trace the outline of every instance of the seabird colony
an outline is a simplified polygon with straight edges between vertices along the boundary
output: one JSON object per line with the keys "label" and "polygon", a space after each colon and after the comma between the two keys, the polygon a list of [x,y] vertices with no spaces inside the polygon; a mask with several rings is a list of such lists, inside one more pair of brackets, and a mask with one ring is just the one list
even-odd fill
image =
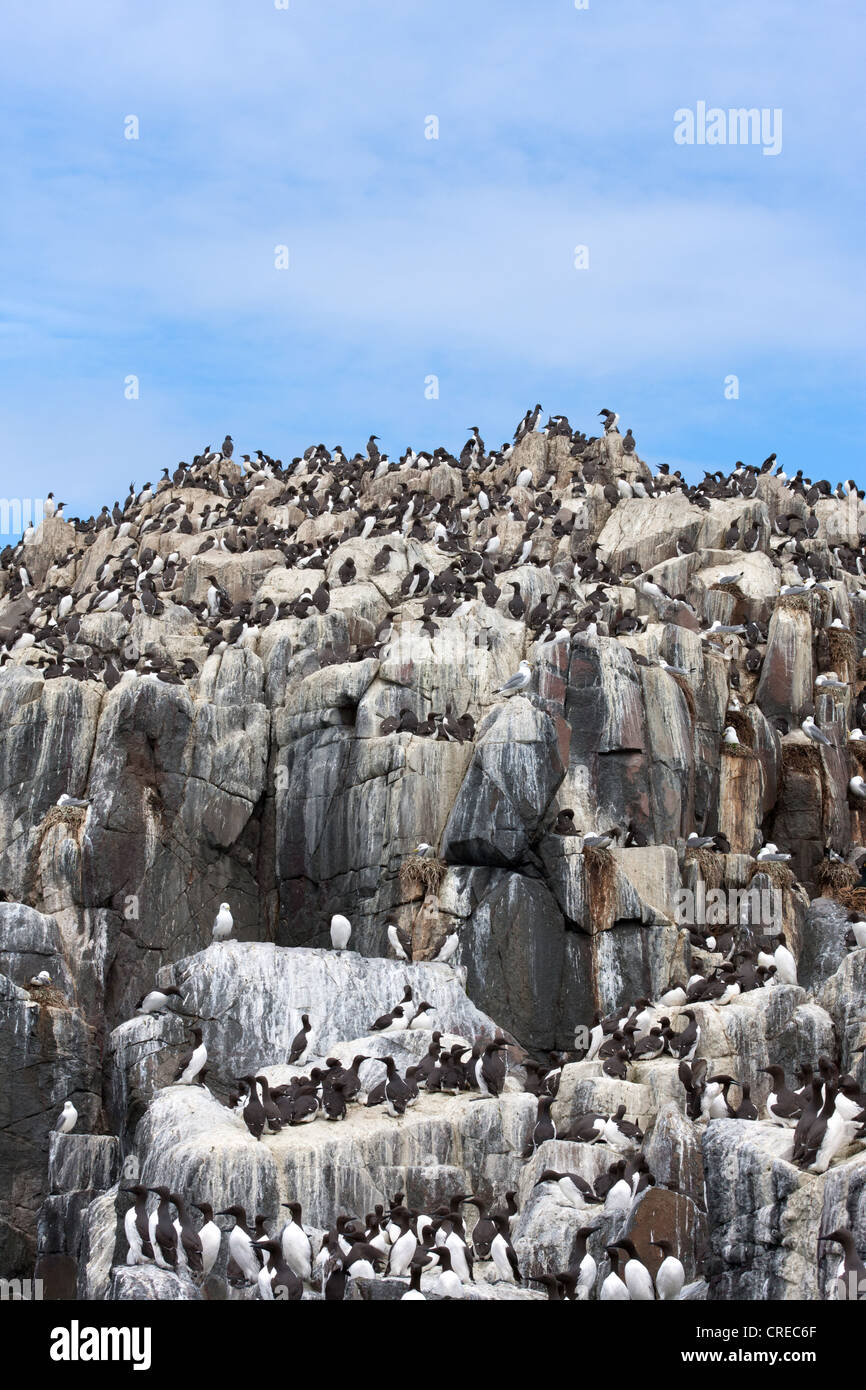
{"label": "seabird colony", "polygon": [[[537,406],[520,421],[512,442],[488,451],[476,425],[458,457],[441,448],[389,458],[372,434],[363,453],[314,445],[287,465],[258,449],[237,464],[230,435],[216,451],[209,447],[87,519],[70,518],[49,493],[45,523],[0,553],[0,667],[25,667],[44,681],[72,679],[107,689],[152,680],[197,689],[205,670],[234,646],[256,651],[268,627],[338,608],[342,588],[399,574],[376,632],[307,652],[309,670],[383,658],[411,626],[433,643],[443,624],[490,610],[525,629],[525,654],[493,693],[496,701],[546,698],[540,675],[604,639],[622,642],[634,663],[687,690],[696,673],[664,633],[686,628],[723,664],[728,698],[719,745],[726,757],[756,757],[753,709],[777,611],[809,612],[821,671],[796,718],[774,713],[766,725],[780,745],[848,762],[849,831],[824,845],[823,866],[843,866],[848,893],[866,890],[858,806],[866,794],[856,755],[866,711],[852,612],[866,622],[862,497],[855,485],[786,475],[775,455],[688,483],[665,464],[650,471],[612,410],[602,409],[603,433],[589,437]],[[533,1055],[502,1032],[467,1039],[411,987],[367,1028],[383,1038],[420,1031],[430,1038],[420,1062],[400,1068],[392,1055],[356,1054],[348,1065],[333,1056],[303,1068],[319,1020],[304,1010],[289,1052],[235,1078],[221,1057],[222,1105],[247,1142],[256,1146],[311,1124],[340,1124],[361,1108],[380,1107],[399,1126],[423,1096],[443,1104],[467,1091],[488,1105],[515,1091],[533,1096],[536,1111],[520,1157],[534,1172],[520,1208],[516,1191],[457,1192],[428,1211],[411,1204],[401,1190],[366,1214],[336,1210],[328,1230],[305,1227],[301,1192],[280,1212],[251,1213],[219,1193],[132,1181],[124,1224],[127,1266],[155,1265],[200,1283],[216,1275],[267,1300],[311,1296],[342,1300],[355,1279],[402,1281],[402,1299],[461,1298],[478,1282],[534,1289],[551,1300],[663,1300],[683,1297],[687,1263],[700,1284],[704,1261],[652,1228],[639,1253],[630,1219],[649,1188],[679,1192],[677,1178],[656,1179],[646,1155],[647,1135],[622,1102],[610,1110],[579,1108],[558,1124],[555,1112],[565,1067],[617,1083],[645,1080],[648,1065],[665,1062],[676,1076],[680,1108],[691,1122],[746,1121],[786,1133],[777,1155],[815,1177],[866,1141],[866,1093],[835,1056],[802,1056],[790,1080],[779,1063],[719,1072],[707,1054],[700,1006],[734,1010],[752,994],[797,985],[797,956],[777,922],[770,932],[747,915],[733,921],[693,920],[685,932],[690,950],[655,999],[643,997],[576,1022],[574,1050]],[[547,834],[576,841],[593,874],[609,874],[615,852],[657,844],[637,817],[599,826],[589,808],[558,805],[547,815]],[[511,1236],[540,1188],[574,1222],[572,1254],[559,1268],[522,1267]],[[207,1019],[197,1017],[177,985],[155,984],[138,1002],[141,1016],[186,1018],[192,1031],[168,1085],[208,1087]],[[409,701],[380,722],[379,734],[473,744],[480,709],[430,708],[422,715]],[[676,528],[666,555],[646,569],[633,502],[693,508],[696,522]],[[799,887],[790,866],[799,846],[768,840],[757,815],[736,851],[772,883]],[[704,821],[685,829],[676,852],[709,880],[733,846],[709,806]],[[232,593],[234,558],[254,553],[301,578],[280,598]],[[183,614],[185,655],[148,638],[147,622]],[[853,1235],[841,1226],[818,1239],[841,1249],[840,1275],[864,1268]],[[398,963],[416,959],[413,932],[389,919],[387,946]],[[233,939],[232,903],[223,901],[209,929],[216,951]],[[866,951],[866,920],[857,900],[842,950]],[[353,922],[337,911],[329,922],[331,950],[349,951]],[[710,547],[701,536],[702,518],[742,502]],[[60,796],[57,808],[88,818],[91,803],[78,786]],[[51,975],[44,970],[29,981],[30,997],[48,1007]],[[79,1111],[68,1099],[56,1124],[60,1135],[76,1133]],[[434,956],[441,967],[460,951],[455,927]],[[279,1062],[295,1069],[290,1081],[274,1085],[263,1071]],[[414,856],[435,870],[440,847],[422,840]],[[578,1156],[586,1148],[605,1151],[588,1178]],[[631,546],[607,545],[620,517]],[[706,548],[716,551],[703,581],[694,581]],[[770,1089],[760,1106],[751,1097],[766,1074]]]}

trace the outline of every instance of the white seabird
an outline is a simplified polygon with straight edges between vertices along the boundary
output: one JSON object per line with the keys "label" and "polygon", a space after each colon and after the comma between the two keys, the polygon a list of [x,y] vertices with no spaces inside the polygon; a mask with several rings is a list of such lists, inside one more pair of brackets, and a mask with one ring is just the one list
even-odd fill
{"label": "white seabird", "polygon": [[788,862],[791,858],[791,854],[779,851],[777,845],[773,842],[768,842],[759,852],[757,856],[758,861],[781,862]]}
{"label": "white seabird", "polygon": [[457,949],[458,943],[458,934],[456,930],[448,935],[434,960],[440,963],[444,963],[451,959]]}
{"label": "white seabird", "polygon": [[532,677],[532,672],[528,661],[522,660],[519,664],[518,671],[503,684],[496,693],[508,697],[524,689],[530,684]]}
{"label": "white seabird", "polygon": [[64,1105],[55,1128],[55,1132],[62,1133],[70,1133],[74,1128],[78,1118],[78,1114],[77,1110],[71,1101],[67,1100]]}
{"label": "white seabird", "polygon": [[582,848],[604,849],[609,847],[618,836],[620,832],[618,828],[614,827],[604,833],[598,834],[584,834]]}
{"label": "white seabird", "polygon": [[397,925],[394,923],[389,923],[387,927],[387,934],[388,940],[394,951],[397,958],[408,961],[409,957],[400,938]]}
{"label": "white seabird", "polygon": [[163,990],[154,988],[142,997],[136,1009],[136,1013],[140,1015],[152,1013],[157,1014],[170,1011],[171,998],[183,998],[181,991],[176,987],[167,987]]}
{"label": "white seabird", "polygon": [[832,740],[815,724],[813,716],[809,715],[801,722],[801,728],[810,740],[826,746],[832,746]]}
{"label": "white seabird", "polygon": [[692,849],[697,849],[706,848],[715,844],[715,836],[700,836],[695,832],[691,832],[686,840],[686,847]]}
{"label": "white seabird", "polygon": [[344,916],[340,914],[334,914],[331,919],[330,926],[330,933],[333,950],[346,950],[351,935],[352,929],[350,921]]}
{"label": "white seabird", "polygon": [[229,937],[233,929],[233,918],[228,903],[221,903],[213,924],[212,933],[213,941],[223,941]]}

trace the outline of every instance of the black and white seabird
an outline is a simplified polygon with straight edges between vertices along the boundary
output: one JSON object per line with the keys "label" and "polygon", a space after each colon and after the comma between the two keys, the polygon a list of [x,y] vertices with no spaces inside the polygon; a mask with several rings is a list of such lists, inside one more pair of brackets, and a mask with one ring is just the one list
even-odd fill
{"label": "black and white seabird", "polygon": [[194,1041],[194,1045],[182,1054],[172,1084],[188,1085],[196,1083],[197,1079],[206,1065],[208,1056],[207,1049],[203,1042],[203,1036],[201,1028],[196,1026],[192,1030]]}
{"label": "black and white seabird", "polygon": [[301,1027],[292,1040],[287,1061],[288,1065],[293,1065],[300,1061],[307,1048],[311,1026],[308,1013],[302,1013],[301,1018]]}

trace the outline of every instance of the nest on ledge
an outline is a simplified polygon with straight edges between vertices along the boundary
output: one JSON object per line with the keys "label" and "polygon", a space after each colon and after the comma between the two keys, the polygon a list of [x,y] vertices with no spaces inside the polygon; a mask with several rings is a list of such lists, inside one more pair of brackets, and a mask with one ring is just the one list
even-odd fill
{"label": "nest on ledge", "polygon": [[796,883],[795,875],[786,863],[765,860],[754,862],[749,872],[749,883],[757,874],[765,874],[778,889],[788,889]]}
{"label": "nest on ledge", "polygon": [[722,857],[718,853],[703,847],[687,849],[685,857],[685,863],[693,862],[697,863],[701,875],[706,886],[711,889],[716,889],[722,886],[724,879],[724,865]]}
{"label": "nest on ledge", "polygon": [[810,773],[817,771],[820,776],[821,764],[820,755],[817,749],[813,744],[795,743],[785,743],[782,748],[782,768],[783,776],[788,772]]}
{"label": "nest on ledge", "polygon": [[697,709],[694,694],[691,688],[688,677],[684,676],[672,671],[668,671],[668,673],[677,685],[681,691],[685,700],[691,721],[694,725],[697,719]]}
{"label": "nest on ledge", "polygon": [[777,609],[792,611],[811,613],[811,603],[807,595],[782,595],[777,602]]}
{"label": "nest on ledge", "polygon": [[69,1011],[69,1005],[63,993],[54,986],[28,985],[26,987],[31,998],[42,1006]]}
{"label": "nest on ledge", "polygon": [[714,583],[710,586],[710,592],[719,592],[729,594],[738,602],[743,603],[747,603],[747,597],[738,583],[732,583],[725,585]]}
{"label": "nest on ledge", "polygon": [[617,897],[617,878],[616,861],[608,848],[586,847],[582,850],[588,905],[591,919],[600,925],[599,930],[613,923]]}
{"label": "nest on ledge", "polygon": [[755,755],[750,748],[745,746],[741,743],[735,744],[731,744],[722,742],[722,754],[729,757],[736,758],[755,760]]}
{"label": "nest on ledge", "polygon": [[858,887],[847,887],[840,890],[837,895],[837,901],[843,906],[866,916],[866,888]]}
{"label": "nest on ledge", "polygon": [[422,896],[430,892],[437,895],[447,873],[447,863],[442,859],[417,855],[402,861],[399,873],[400,885],[404,898],[411,899],[420,891]]}
{"label": "nest on ledge", "polygon": [[[741,744],[751,749],[754,744],[754,729],[746,715],[740,710],[727,710],[724,719],[725,725],[733,727]],[[734,745],[723,745],[723,747],[734,747]]]}
{"label": "nest on ledge", "polygon": [[820,896],[838,899],[840,894],[846,890],[852,889],[858,880],[859,874],[852,866],[825,858],[818,866],[815,872],[815,882],[820,891]]}
{"label": "nest on ledge", "polygon": [[844,678],[845,672],[841,669],[853,670],[857,664],[857,652],[856,643],[853,635],[849,629],[827,628],[827,633],[829,654],[831,661],[831,668],[839,672],[840,678]]}
{"label": "nest on ledge", "polygon": [[58,806],[54,805],[47,811],[40,825],[40,830],[42,837],[50,829],[56,825],[63,824],[77,829],[84,824],[88,808],[72,806]]}
{"label": "nest on ledge", "polygon": [[609,849],[595,846],[583,846],[582,852],[588,866],[601,870],[614,864],[614,861]]}

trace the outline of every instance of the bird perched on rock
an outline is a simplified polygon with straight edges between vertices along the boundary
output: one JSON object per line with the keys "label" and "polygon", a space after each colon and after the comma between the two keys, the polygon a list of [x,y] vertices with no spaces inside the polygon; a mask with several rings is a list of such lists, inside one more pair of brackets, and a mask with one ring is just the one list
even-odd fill
{"label": "bird perched on rock", "polygon": [[193,1084],[197,1081],[207,1062],[207,1049],[203,1042],[203,1035],[201,1027],[194,1027],[192,1031],[194,1044],[182,1054],[172,1084],[188,1085]]}
{"label": "bird perched on rock", "polygon": [[444,963],[450,960],[457,950],[459,943],[458,931],[453,931],[447,935],[438,953],[434,958],[435,962]]}
{"label": "bird perched on rock", "polygon": [[778,932],[778,944],[773,953],[773,957],[779,979],[784,983],[792,985],[797,985],[797,968],[795,959],[787,944],[784,932]]}
{"label": "bird perched on rock", "polygon": [[762,1069],[772,1078],[772,1088],[766,1102],[767,1119],[772,1123],[784,1127],[794,1128],[802,1111],[802,1103],[797,1095],[786,1086],[783,1068],[774,1064]]}
{"label": "bird perched on rock", "polygon": [[55,1127],[55,1132],[60,1133],[70,1133],[74,1128],[78,1119],[78,1112],[71,1100],[67,1100],[64,1104],[61,1112]]}
{"label": "bird perched on rock", "polygon": [[785,863],[791,860],[791,853],[780,851],[774,842],[769,842],[758,851],[757,858],[758,862],[768,861],[772,862]]}
{"label": "bird perched on rock", "polygon": [[411,934],[394,922],[388,922],[387,927],[387,935],[389,943],[397,959],[412,961],[412,941]]}
{"label": "bird perched on rock", "polygon": [[541,1096],[538,1101],[537,1117],[532,1134],[532,1148],[537,1149],[543,1143],[556,1137],[557,1131],[555,1123],[550,1113],[553,1102],[553,1097],[547,1096]]}
{"label": "bird perched on rock", "polygon": [[685,1281],[685,1272],[682,1262],[674,1253],[674,1247],[670,1240],[660,1239],[649,1243],[661,1251],[663,1257],[655,1276],[655,1287],[658,1298],[664,1301],[674,1301],[678,1299]]}
{"label": "bird perched on rock", "polygon": [[600,834],[584,834],[583,839],[583,847],[596,850],[601,849],[607,849],[618,838],[621,833],[620,827],[611,827],[609,830]]}
{"label": "bird perched on rock", "polygon": [[631,1301],[631,1294],[619,1272],[620,1251],[617,1244],[605,1247],[611,1267],[609,1272],[602,1283],[598,1296],[600,1301]]}
{"label": "bird perched on rock", "polygon": [[205,1278],[210,1274],[219,1255],[222,1233],[213,1218],[214,1214],[212,1205],[206,1202],[191,1203],[202,1215],[205,1223],[199,1228],[198,1235],[201,1244],[202,1258],[202,1274]]}
{"label": "bird perched on rock", "polygon": [[233,929],[234,923],[229,903],[221,903],[213,923],[212,932],[213,940],[218,942],[228,939]]}
{"label": "bird perched on rock", "polygon": [[683,1011],[683,1016],[688,1020],[686,1028],[671,1038],[671,1050],[672,1054],[687,1062],[693,1061],[702,1031],[693,1010],[687,1009]]}
{"label": "bird perched on rock", "polygon": [[815,724],[813,716],[809,715],[801,722],[801,728],[808,738],[814,742],[826,746],[832,746],[832,740]]}
{"label": "bird perched on rock", "polygon": [[293,1065],[300,1061],[307,1048],[311,1029],[310,1019],[308,1013],[302,1013],[301,1018],[301,1029],[294,1035],[287,1060],[288,1065]]}
{"label": "bird perched on rock", "polygon": [[161,988],[155,988],[140,998],[136,1007],[136,1014],[151,1014],[158,1015],[164,1012],[170,1012],[170,1005],[172,998],[183,999],[182,991],[178,987],[172,986],[168,986]]}
{"label": "bird perched on rock", "polygon": [[341,951],[346,949],[352,932],[350,920],[341,914],[335,914],[331,917],[330,926],[331,945],[334,950]]}
{"label": "bird perched on rock", "polygon": [[521,660],[517,672],[506,681],[495,693],[509,697],[527,688],[532,679],[532,672],[528,661]]}

